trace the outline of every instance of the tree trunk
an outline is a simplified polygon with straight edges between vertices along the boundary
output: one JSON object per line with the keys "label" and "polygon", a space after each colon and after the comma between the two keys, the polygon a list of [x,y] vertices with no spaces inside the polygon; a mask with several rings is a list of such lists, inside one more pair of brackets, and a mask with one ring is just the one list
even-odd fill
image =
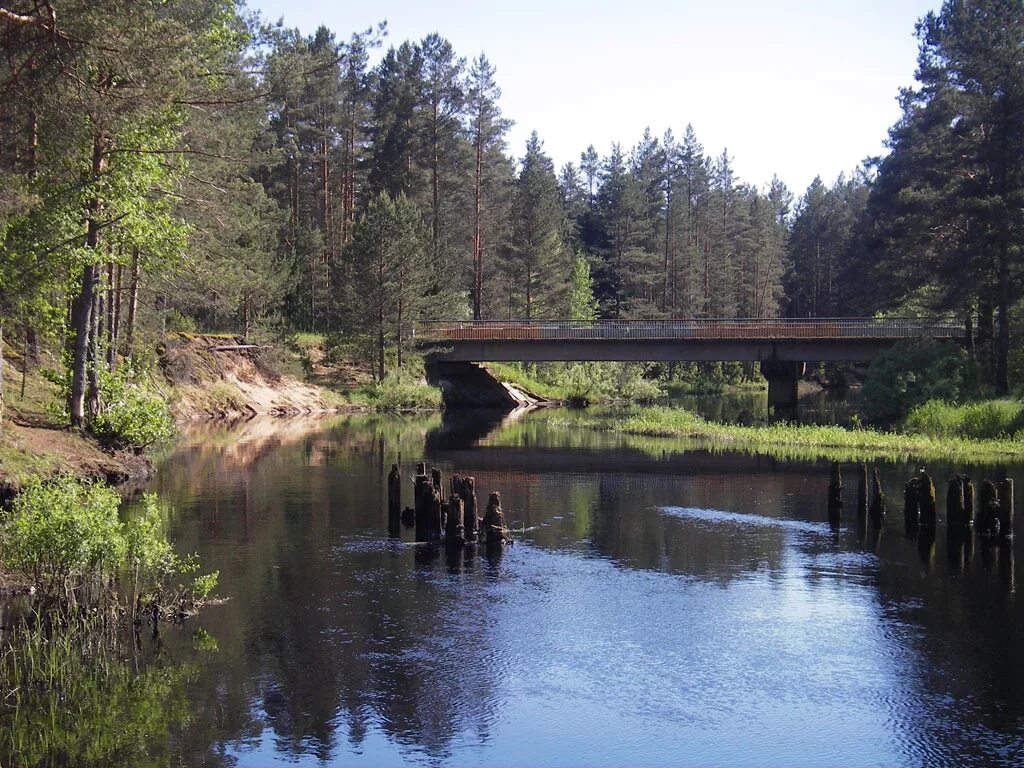
{"label": "tree trunk", "polygon": [[[69,409],[72,427],[82,429],[85,425],[85,399],[88,362],[88,353],[92,324],[92,314],[98,269],[96,265],[87,265],[83,270],[79,295],[75,298],[72,322],[74,336],[72,358],[72,373]],[[95,248],[98,241],[98,224],[94,218],[89,220],[87,240],[87,247]]]}
{"label": "tree trunk", "polygon": [[116,336],[117,330],[115,324],[116,313],[115,304],[116,287],[115,282],[115,268],[113,262],[108,262],[107,269],[106,312],[106,361],[108,372],[113,373],[116,366]]}
{"label": "tree trunk", "polygon": [[94,306],[92,314],[92,326],[90,331],[87,404],[87,411],[90,418],[94,418],[99,412],[100,402],[99,372],[101,364],[101,349],[100,340],[104,332],[104,300],[102,286],[102,269],[97,267],[98,276],[97,283],[97,289],[94,294]]}
{"label": "tree trunk", "polygon": [[481,206],[482,190],[483,146],[482,129],[478,123],[475,146],[474,211],[473,260],[474,272],[473,305],[474,320],[481,320],[482,265]]}
{"label": "tree trunk", "polygon": [[[92,325],[92,312],[98,275],[98,264],[92,263],[83,268],[79,293],[74,305],[72,323],[74,334],[71,386],[69,398],[69,410],[72,427],[82,429],[85,425],[85,397],[89,338]],[[99,244],[100,226],[99,217],[101,202],[97,196],[89,201],[87,208],[87,224],[86,247],[95,255]],[[92,165],[92,181],[100,179],[104,164],[103,151],[108,139],[101,133],[94,135]]]}
{"label": "tree trunk", "polygon": [[124,355],[130,359],[134,357],[133,345],[138,305],[140,274],[140,252],[136,247],[133,252],[131,271],[128,311],[125,333]]}
{"label": "tree trunk", "polygon": [[998,270],[998,291],[997,296],[998,318],[998,335],[996,347],[996,389],[998,394],[1005,395],[1009,392],[1008,376],[1010,289],[1009,264],[1009,234],[1005,222],[1001,236]]}

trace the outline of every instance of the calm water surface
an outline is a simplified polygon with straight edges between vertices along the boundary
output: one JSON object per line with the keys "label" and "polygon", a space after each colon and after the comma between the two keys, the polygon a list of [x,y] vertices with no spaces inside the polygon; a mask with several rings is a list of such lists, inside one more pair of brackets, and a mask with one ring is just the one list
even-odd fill
{"label": "calm water surface", "polygon": [[[194,551],[221,573],[219,593],[231,599],[208,609],[185,631],[167,632],[165,653],[186,655],[198,665],[186,688],[190,720],[172,736],[174,761],[188,766],[351,765],[637,766],[1024,765],[1024,613],[1013,570],[1022,546],[948,549],[943,525],[934,542],[905,536],[901,509],[892,509],[882,528],[862,531],[849,519],[837,533],[825,521],[826,460],[795,461],[685,448],[656,440],[640,447],[612,435],[552,428],[533,415],[503,426],[476,413],[452,424],[429,418],[337,417],[320,421],[259,422],[194,431],[149,486],[173,507],[172,534],[182,551]],[[439,551],[386,535],[385,476],[392,462],[401,461],[410,502],[412,466],[420,460],[476,476],[479,494],[499,489],[518,540],[500,556]],[[897,498],[914,463],[880,463],[886,493]],[[188,633],[199,626],[215,639],[217,650],[196,655]],[[994,475],[998,467],[972,467],[975,478]],[[1024,485],[1024,466],[1002,467]],[[952,468],[933,464],[932,475],[944,479]]]}

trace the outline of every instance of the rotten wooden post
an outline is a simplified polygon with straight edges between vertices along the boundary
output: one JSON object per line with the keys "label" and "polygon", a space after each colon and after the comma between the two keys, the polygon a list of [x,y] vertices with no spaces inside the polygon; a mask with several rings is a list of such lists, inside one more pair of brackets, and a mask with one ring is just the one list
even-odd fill
{"label": "rotten wooden post", "polygon": [[398,464],[393,464],[387,479],[388,497],[388,516],[389,522],[400,519],[401,515],[401,477]]}
{"label": "rotten wooden post", "polygon": [[477,542],[480,532],[480,519],[478,515],[478,505],[475,490],[475,477],[469,476],[464,478],[460,492],[464,503],[464,535],[467,542]]}
{"label": "rotten wooden post", "polygon": [[886,498],[883,491],[877,467],[873,469],[870,514],[873,521],[877,522],[884,518],[886,514]]}
{"label": "rotten wooden post", "polygon": [[499,492],[491,492],[483,522],[486,535],[487,546],[501,546],[506,542],[507,534],[505,519],[501,507],[501,501]]}
{"label": "rotten wooden post", "polygon": [[445,537],[445,543],[449,546],[460,546],[465,543],[464,530],[464,503],[460,493],[463,481],[460,475],[454,473],[450,479],[450,494],[447,502]]}
{"label": "rotten wooden post", "polygon": [[830,481],[828,488],[828,513],[830,521],[837,522],[841,514],[842,506],[842,479],[839,461],[834,461],[832,465]]}
{"label": "rotten wooden post", "polygon": [[1013,495],[1013,480],[1010,478],[1003,478],[999,485],[1000,507],[1000,533],[1004,538],[1013,537],[1014,502]]}
{"label": "rotten wooden post", "polygon": [[919,502],[919,510],[920,514],[919,521],[922,526],[931,527],[935,527],[937,516],[937,509],[935,487],[933,481],[924,469],[922,468],[919,474],[918,496]]}
{"label": "rotten wooden post", "polygon": [[908,535],[913,535],[916,531],[919,523],[920,517],[919,484],[918,478],[913,477],[905,484],[904,509],[905,530]]}
{"label": "rotten wooden post", "polygon": [[414,481],[414,505],[415,537],[416,541],[427,541],[428,519],[430,512],[430,494],[431,488],[430,479],[425,472],[425,465],[421,463],[417,468],[418,472]]}

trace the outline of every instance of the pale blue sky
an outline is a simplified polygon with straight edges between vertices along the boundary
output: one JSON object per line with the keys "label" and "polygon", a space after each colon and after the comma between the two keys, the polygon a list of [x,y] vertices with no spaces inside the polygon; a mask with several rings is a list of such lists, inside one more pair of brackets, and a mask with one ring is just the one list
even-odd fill
{"label": "pale blue sky", "polygon": [[578,164],[579,155],[591,142],[603,156],[614,140],[631,147],[648,125],[659,137],[669,126],[679,137],[690,121],[709,154],[718,154],[727,146],[740,179],[763,187],[775,172],[798,194],[819,174],[827,180],[854,168],[866,156],[882,153],[886,130],[900,116],[896,98],[901,87],[912,85],[918,47],[913,32],[916,19],[940,6],[940,0],[862,0],[840,1],[754,0],[610,2],[606,0],[520,0],[516,2],[383,0],[353,3],[324,0],[249,0],[249,6],[308,33],[324,23],[342,39],[385,18],[390,31],[384,47],[439,31],[467,60],[484,51],[495,67],[503,93],[501,108],[516,124],[510,136],[510,148],[518,157],[531,130],[536,129],[557,166],[569,161]]}

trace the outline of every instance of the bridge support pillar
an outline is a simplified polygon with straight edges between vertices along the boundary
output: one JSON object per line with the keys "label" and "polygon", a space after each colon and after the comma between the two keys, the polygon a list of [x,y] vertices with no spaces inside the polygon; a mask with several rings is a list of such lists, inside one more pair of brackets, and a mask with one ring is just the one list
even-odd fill
{"label": "bridge support pillar", "polygon": [[761,373],[768,381],[768,404],[770,409],[792,409],[797,406],[798,390],[798,381],[805,371],[807,365],[803,362],[783,361],[771,359],[761,361],[760,366]]}

